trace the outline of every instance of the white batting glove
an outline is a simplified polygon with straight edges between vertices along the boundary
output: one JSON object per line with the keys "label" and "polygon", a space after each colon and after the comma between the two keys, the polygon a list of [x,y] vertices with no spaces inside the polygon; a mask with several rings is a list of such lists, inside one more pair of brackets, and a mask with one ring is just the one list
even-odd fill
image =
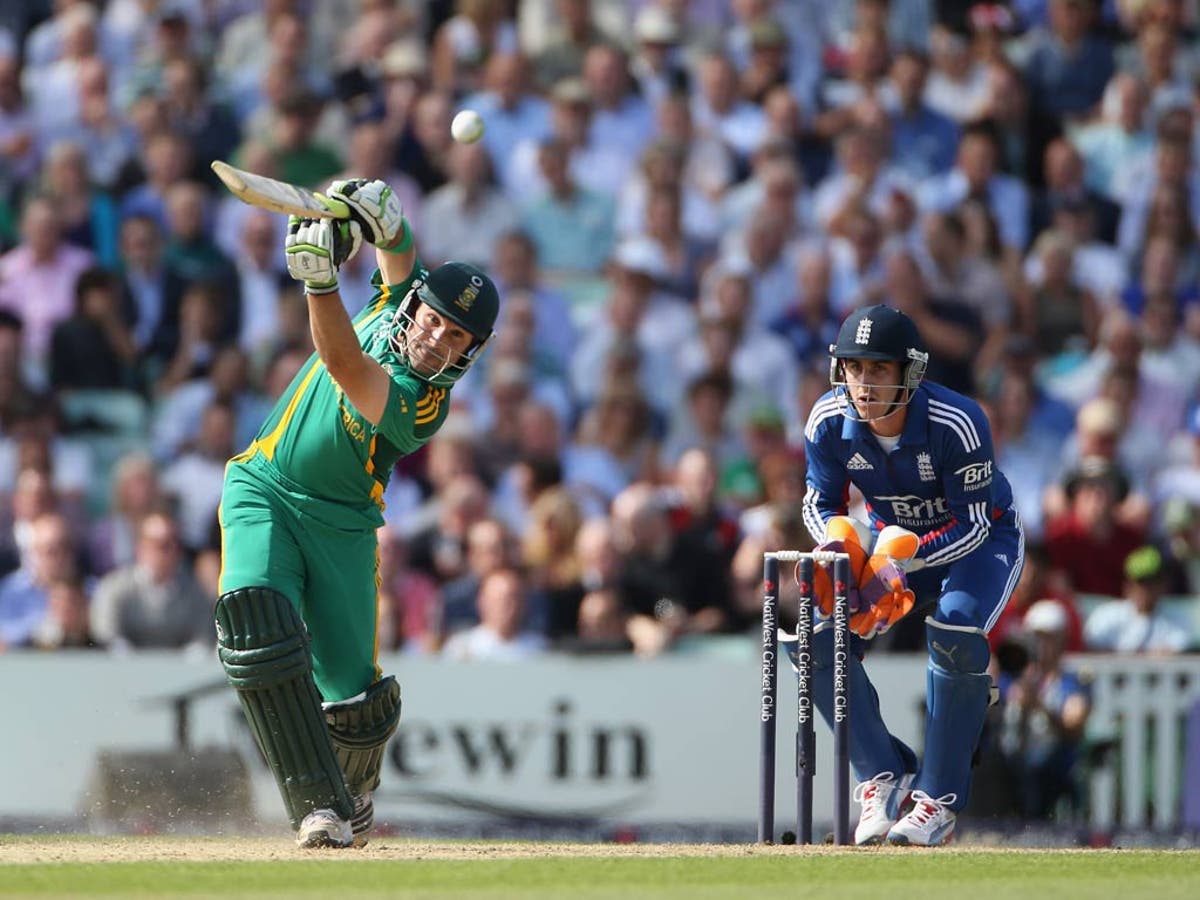
{"label": "white batting glove", "polygon": [[402,225],[403,212],[401,202],[389,185],[380,180],[351,179],[332,182],[325,195],[345,202],[351,211],[351,219],[361,225],[366,241],[377,246],[387,246],[393,243]]}
{"label": "white batting glove", "polygon": [[288,232],[285,244],[285,253],[289,275],[294,279],[303,282],[307,293],[317,295],[331,293],[338,290],[337,270],[358,251],[362,243],[362,231],[357,222],[326,219],[308,219],[293,216],[289,218]]}

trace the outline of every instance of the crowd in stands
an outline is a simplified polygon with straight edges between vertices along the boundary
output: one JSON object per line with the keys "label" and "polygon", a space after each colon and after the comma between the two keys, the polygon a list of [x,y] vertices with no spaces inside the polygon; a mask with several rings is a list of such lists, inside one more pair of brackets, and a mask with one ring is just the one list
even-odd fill
{"label": "crowd in stands", "polygon": [[[828,383],[827,347],[848,311],[885,301],[914,317],[933,355],[928,377],[982,401],[1027,531],[1028,564],[1017,595],[991,638],[1026,647],[1005,691],[1028,697],[1041,634],[1054,633],[1064,649],[1167,654],[1196,648],[1200,576],[1200,64],[1195,0],[519,0],[32,0],[0,8],[0,573],[0,649],[211,647],[220,547],[217,513],[225,461],[244,447],[312,349],[303,297],[284,272],[283,217],[239,204],[210,174],[213,158],[314,188],[343,175],[386,179],[401,197],[425,264],[460,258],[486,267],[503,291],[499,332],[481,363],[456,390],[445,428],[391,475],[381,539],[381,649],[464,658],[523,658],[550,650],[652,654],[755,628],[763,550],[812,546],[798,511],[804,488],[803,424]],[[342,295],[354,312],[370,297],[371,254],[362,253],[341,273]],[[464,106],[480,111],[487,129],[479,144],[454,144],[448,122]],[[896,651],[920,646],[920,631],[900,626],[879,642]]]}

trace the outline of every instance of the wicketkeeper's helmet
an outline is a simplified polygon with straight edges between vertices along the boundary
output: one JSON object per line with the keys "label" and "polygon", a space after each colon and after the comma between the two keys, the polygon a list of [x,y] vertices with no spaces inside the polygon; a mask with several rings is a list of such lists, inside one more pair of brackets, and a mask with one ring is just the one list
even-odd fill
{"label": "wicketkeeper's helmet", "polygon": [[843,360],[852,359],[893,360],[901,363],[900,384],[878,386],[899,388],[903,391],[891,405],[888,414],[909,403],[924,377],[928,362],[928,355],[915,323],[904,313],[884,305],[876,305],[854,311],[842,324],[836,343],[830,345],[830,382],[836,392],[843,414],[858,421],[863,421],[847,394]]}
{"label": "wicketkeeper's helmet", "polygon": [[440,386],[450,386],[461,378],[480,355],[491,337],[499,309],[499,294],[492,280],[478,268],[468,263],[452,261],[435,268],[426,279],[415,279],[409,293],[400,304],[391,338],[393,349],[408,360],[408,332],[415,324],[415,312],[420,303],[424,303],[471,334],[474,340],[470,347],[456,357],[447,347],[442,367],[432,375],[420,375],[429,383]]}

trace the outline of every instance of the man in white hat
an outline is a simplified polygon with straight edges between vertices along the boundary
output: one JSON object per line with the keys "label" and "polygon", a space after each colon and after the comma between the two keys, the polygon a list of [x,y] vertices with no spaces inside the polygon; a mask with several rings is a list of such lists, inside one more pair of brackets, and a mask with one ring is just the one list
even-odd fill
{"label": "man in white hat", "polygon": [[1019,675],[1001,674],[999,681],[1003,709],[1000,748],[1015,781],[1015,800],[1021,817],[1028,819],[1050,819],[1063,799],[1073,804],[1080,800],[1074,770],[1090,709],[1090,687],[1080,675],[1061,664],[1069,615],[1059,600],[1043,599],[1031,604],[1022,622],[1031,656]]}

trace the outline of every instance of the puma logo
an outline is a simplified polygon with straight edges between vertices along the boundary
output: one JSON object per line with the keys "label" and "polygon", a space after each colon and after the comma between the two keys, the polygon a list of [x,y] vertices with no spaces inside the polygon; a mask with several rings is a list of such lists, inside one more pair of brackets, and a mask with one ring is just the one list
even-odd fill
{"label": "puma logo", "polygon": [[952,663],[954,659],[954,654],[959,647],[955,646],[948,648],[936,641],[933,641],[931,645],[933,649],[947,657]]}

